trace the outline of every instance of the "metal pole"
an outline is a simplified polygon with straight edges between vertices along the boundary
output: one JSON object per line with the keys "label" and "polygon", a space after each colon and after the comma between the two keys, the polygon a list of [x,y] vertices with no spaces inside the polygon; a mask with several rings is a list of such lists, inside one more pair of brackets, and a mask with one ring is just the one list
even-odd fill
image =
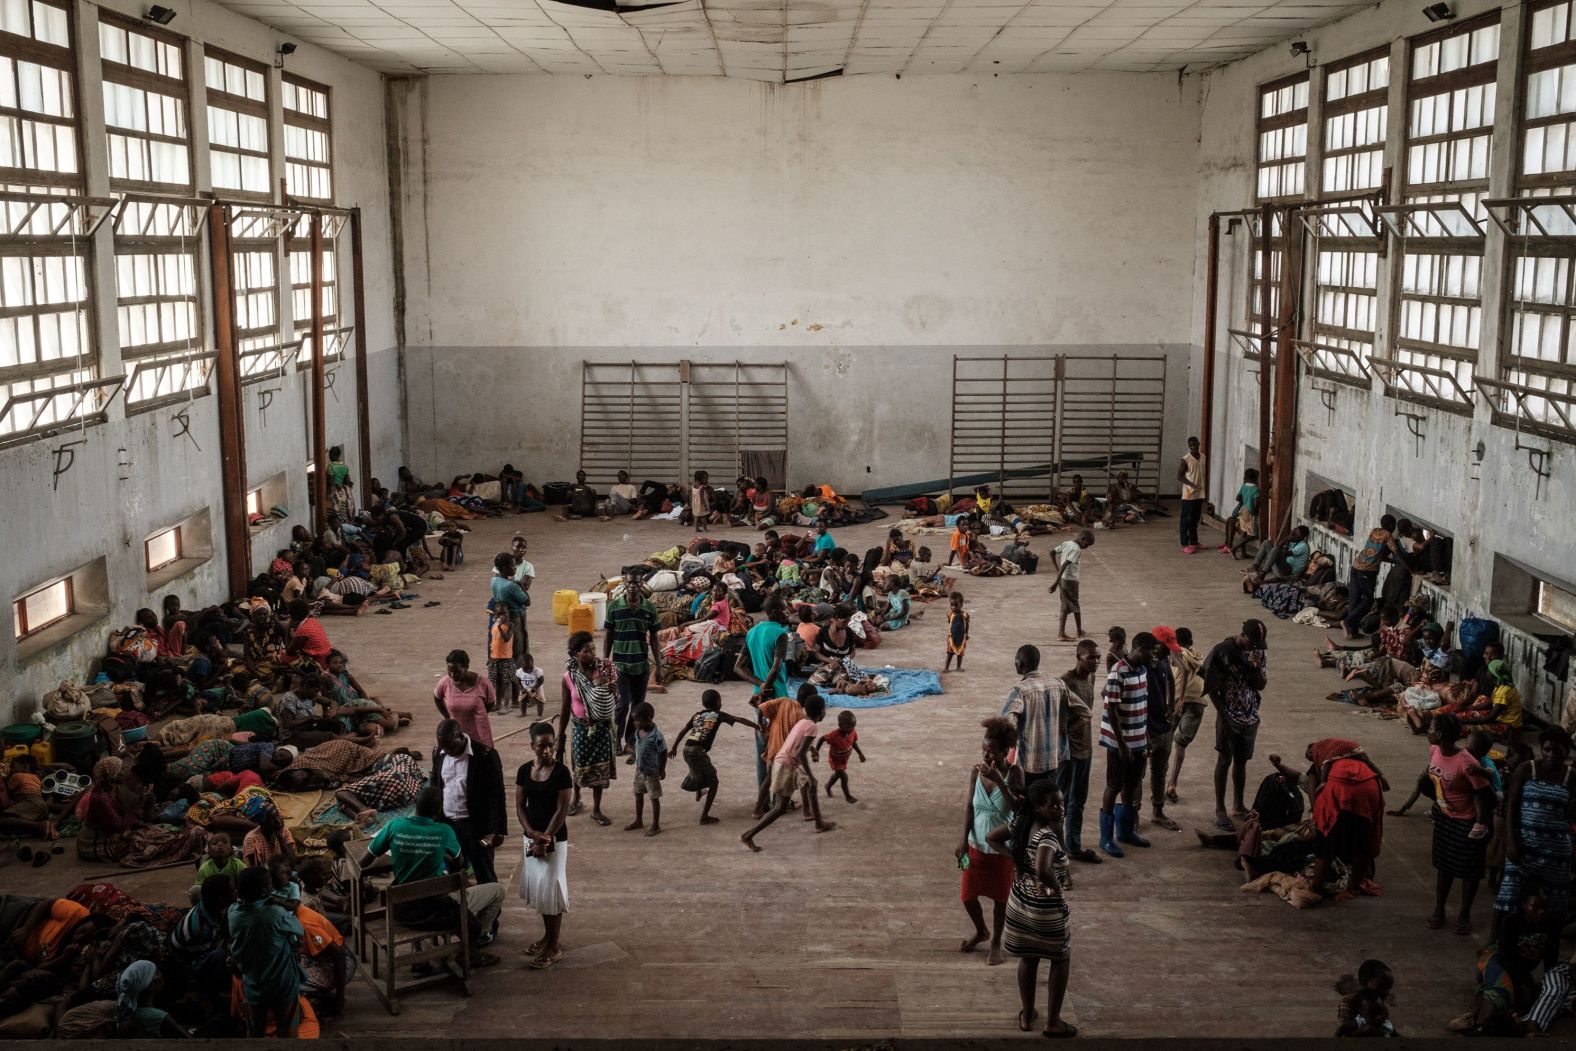
{"label": "metal pole", "polygon": [[1297,377],[1298,359],[1291,342],[1296,335],[1300,311],[1301,275],[1303,258],[1302,229],[1295,207],[1289,207],[1284,218],[1278,344],[1275,366],[1273,452],[1270,491],[1269,516],[1261,518],[1261,528],[1269,531],[1260,539],[1266,541],[1280,535],[1289,526],[1295,466],[1297,415]]}
{"label": "metal pole", "polygon": [[1005,466],[1007,439],[1007,390],[1009,367],[1008,355],[1003,354],[1002,359],[1002,375],[999,405],[998,475],[997,498],[1005,487]]}
{"label": "metal pole", "polygon": [[351,211],[351,267],[355,296],[353,310],[356,354],[355,358],[356,398],[360,471],[359,485],[363,500],[367,499],[372,474],[369,396],[368,357],[369,348],[366,341],[365,288],[363,269],[362,211],[357,207]]}
{"label": "metal pole", "polygon": [[215,204],[209,206],[208,223],[215,330],[215,358],[224,531],[229,592],[232,597],[245,595],[250,578],[251,540],[246,514],[245,438],[242,413],[240,370],[235,329],[232,239],[228,208]]}
{"label": "metal pole", "polygon": [[327,426],[325,397],[324,322],[322,301],[323,289],[323,258],[324,244],[322,214],[316,212],[312,215],[310,231],[311,271],[311,294],[310,335],[312,342],[311,371],[311,405],[314,471],[312,484],[313,494],[313,529],[320,534],[326,527],[328,494],[327,477]]}
{"label": "metal pole", "polygon": [[1212,450],[1215,374],[1215,348],[1217,336],[1219,246],[1220,238],[1220,218],[1213,214],[1209,217],[1203,345],[1202,392],[1201,417],[1199,426],[1200,452],[1204,461],[1203,472],[1207,499],[1209,477],[1208,472]]}
{"label": "metal pole", "polygon": [[954,354],[952,365],[952,408],[949,435],[949,465],[948,492],[951,492],[955,484],[955,477],[957,446],[956,426],[957,422],[957,403],[958,357]]}
{"label": "metal pole", "polygon": [[1270,451],[1272,386],[1271,366],[1273,351],[1272,297],[1273,241],[1273,224],[1276,210],[1273,205],[1264,204],[1261,211],[1260,252],[1260,301],[1261,333],[1259,401],[1258,456],[1257,468],[1262,485],[1268,469]]}

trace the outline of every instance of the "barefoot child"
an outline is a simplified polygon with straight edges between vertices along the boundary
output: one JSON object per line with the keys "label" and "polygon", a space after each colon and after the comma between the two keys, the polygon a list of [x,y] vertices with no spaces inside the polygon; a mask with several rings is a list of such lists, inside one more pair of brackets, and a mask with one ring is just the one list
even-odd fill
{"label": "barefoot child", "polygon": [[530,705],[535,704],[540,718],[546,709],[543,693],[544,673],[535,666],[532,654],[526,653],[521,656],[520,665],[515,672],[520,717],[526,717]]}
{"label": "barefoot child", "polygon": [[647,795],[651,798],[652,822],[646,836],[654,836],[660,833],[660,815],[661,783],[665,775],[668,754],[665,739],[654,723],[654,707],[644,700],[633,708],[632,716],[636,732],[634,766],[635,818],[624,830],[636,830],[643,827],[643,807]]}
{"label": "barefoot child", "polygon": [[809,746],[814,736],[816,724],[825,716],[825,701],[818,693],[803,699],[804,717],[795,723],[773,757],[770,785],[774,801],[772,809],[754,826],[741,836],[741,841],[752,851],[759,852],[762,848],[754,842],[755,837],[787,812],[796,793],[800,795],[807,814],[814,821],[817,833],[835,830],[836,823],[822,820],[814,777],[809,766]]}
{"label": "barefoot child", "polygon": [[514,626],[507,604],[498,601],[490,611],[488,675],[496,700],[496,710],[502,712],[509,710],[515,699],[517,685],[513,658],[514,640]]}
{"label": "barefoot child", "polygon": [[691,489],[691,512],[696,533],[706,532],[706,526],[713,518],[713,491],[708,482],[709,476],[707,471],[697,471],[694,475],[694,483]]}
{"label": "barefoot child", "polygon": [[1076,634],[1081,637],[1083,633],[1080,598],[1081,560],[1082,551],[1093,545],[1095,537],[1091,531],[1085,529],[1075,539],[1066,541],[1054,548],[1052,553],[1053,561],[1057,569],[1057,579],[1047,589],[1051,595],[1060,591],[1060,613],[1058,640],[1069,642],[1076,640],[1067,634],[1066,628],[1069,615],[1073,616]]}
{"label": "barefoot child", "polygon": [[717,824],[719,819],[709,815],[719,787],[718,775],[709,753],[718,731],[723,724],[748,726],[760,733],[765,729],[753,721],[736,717],[721,711],[721,694],[712,688],[704,691],[701,698],[702,710],[694,714],[675,740],[668,753],[671,758],[682,745],[688,774],[680,786],[684,792],[694,791],[697,801],[705,797],[700,824]]}
{"label": "barefoot child", "polygon": [[832,773],[825,785],[828,798],[832,796],[834,786],[840,782],[845,801],[851,804],[858,801],[850,794],[847,770],[850,754],[857,754],[860,762],[865,762],[866,758],[859,746],[855,715],[852,711],[844,710],[838,714],[838,724],[836,730],[827,733],[812,746],[812,758],[818,762],[822,744],[829,747],[828,764]]}
{"label": "barefoot child", "polygon": [[944,671],[950,670],[954,657],[956,657],[959,672],[963,672],[963,660],[969,638],[969,614],[963,607],[963,597],[960,591],[953,591],[949,598],[947,653]]}

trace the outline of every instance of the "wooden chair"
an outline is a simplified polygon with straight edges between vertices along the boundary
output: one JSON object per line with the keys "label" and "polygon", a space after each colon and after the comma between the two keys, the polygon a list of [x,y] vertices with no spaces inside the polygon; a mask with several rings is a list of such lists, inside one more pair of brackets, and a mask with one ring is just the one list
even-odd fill
{"label": "wooden chair", "polygon": [[[471,952],[466,874],[456,873],[396,886],[375,867],[364,872],[352,859],[352,944],[362,965],[358,973],[369,982],[388,1012],[397,1015],[400,1010],[400,996],[420,989],[457,980],[464,996],[471,996],[469,985]],[[395,917],[395,906],[445,899],[458,891],[457,926],[448,930],[419,930],[400,924]],[[419,977],[409,972],[417,964],[427,964],[433,972]]]}

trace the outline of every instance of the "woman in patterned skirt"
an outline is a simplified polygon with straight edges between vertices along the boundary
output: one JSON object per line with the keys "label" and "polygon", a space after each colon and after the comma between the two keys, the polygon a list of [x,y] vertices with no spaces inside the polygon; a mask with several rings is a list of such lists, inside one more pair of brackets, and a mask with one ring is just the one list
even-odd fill
{"label": "woman in patterned skirt", "polygon": [[1007,909],[1005,947],[1010,954],[1019,957],[1018,981],[1021,1003],[1018,1028],[1029,1032],[1037,1015],[1034,1007],[1039,962],[1049,960],[1049,1018],[1042,1035],[1051,1038],[1074,1037],[1078,1029],[1062,1020],[1061,1013],[1070,973],[1070,944],[1069,911],[1062,893],[1071,887],[1068,858],[1058,836],[1063,820],[1062,800],[1055,783],[1047,778],[1030,785],[1027,800],[1010,829],[1002,827],[990,836],[994,845],[1011,849],[1016,875]]}
{"label": "woman in patterned skirt", "polygon": [[1557,928],[1568,913],[1572,851],[1569,818],[1573,776],[1567,763],[1571,748],[1571,737],[1561,726],[1548,726],[1538,735],[1539,758],[1522,764],[1512,775],[1507,799],[1507,857],[1495,904],[1495,935],[1502,918],[1521,909],[1524,898],[1540,891],[1548,902],[1548,910]]}
{"label": "woman in patterned skirt", "polygon": [[574,633],[568,640],[568,654],[563,682],[557,753],[558,760],[562,760],[565,741],[571,742],[574,797],[569,813],[574,816],[582,809],[581,789],[591,788],[593,799],[592,820],[603,827],[612,823],[602,812],[602,793],[616,775],[614,763],[614,715],[616,674],[612,662],[597,657],[595,639],[591,632]]}

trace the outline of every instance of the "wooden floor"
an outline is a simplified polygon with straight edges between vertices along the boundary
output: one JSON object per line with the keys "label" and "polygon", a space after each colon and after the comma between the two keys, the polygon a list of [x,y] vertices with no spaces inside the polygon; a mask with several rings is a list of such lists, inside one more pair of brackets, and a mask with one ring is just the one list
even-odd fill
{"label": "wooden floor", "polygon": [[[398,1018],[387,1015],[358,980],[346,1015],[329,1033],[604,1038],[1015,1036],[1015,969],[956,951],[968,925],[959,902],[955,858],[969,769],[977,761],[980,719],[997,713],[1014,680],[1011,656],[1025,641],[1040,645],[1052,673],[1071,665],[1071,645],[1055,644],[1054,602],[1037,576],[963,582],[974,620],[966,672],[944,676],[946,695],[859,714],[860,739],[869,761],[851,768],[856,805],[827,804],[838,830],[821,836],[787,817],[761,836],[764,853],[750,854],[737,840],[748,823],[754,785],[750,732],[725,727],[712,752],[722,778],[717,826],[698,826],[698,805],[678,791],[682,761],[670,775],[660,837],[622,831],[634,808],[627,766],[608,796],[609,829],[572,820],[564,961],[546,973],[527,970],[522,948],[540,935],[540,922],[511,891],[496,949],[504,963],[476,978],[470,1000],[441,989],[416,995]],[[1407,1035],[1434,1036],[1469,1000],[1477,938],[1424,929],[1433,886],[1425,816],[1389,821],[1378,875],[1383,895],[1299,912],[1272,895],[1243,896],[1228,853],[1201,850],[1189,829],[1211,823],[1212,714],[1182,774],[1179,834],[1145,828],[1156,846],[1095,867],[1075,866],[1073,964],[1066,1017],[1090,1036],[1325,1036],[1334,1030],[1333,979],[1370,956],[1387,960],[1397,976],[1394,1022]],[[437,716],[430,697],[449,649],[462,646],[482,658],[490,558],[523,528],[539,573],[529,622],[535,655],[552,682],[563,663],[565,628],[551,624],[549,596],[558,587],[588,588],[602,574],[690,536],[670,523],[560,523],[538,514],[472,523],[465,566],[442,581],[426,581],[412,610],[325,622],[359,679],[384,700],[417,713],[415,727],[398,738],[428,751]],[[1190,626],[1202,650],[1265,610],[1241,594],[1234,565],[1220,553],[1178,554],[1174,518],[1101,534],[1085,556],[1082,587],[1086,634],[1102,640],[1106,627]],[[1325,699],[1336,677],[1313,666],[1319,631],[1271,619],[1269,680],[1249,794],[1276,752],[1297,763],[1311,739],[1335,735],[1361,740],[1397,787],[1409,783],[1425,762],[1425,745],[1400,725]],[[944,607],[936,604],[912,627],[883,636],[879,664],[939,668],[944,652]],[[40,874],[13,864],[0,871],[0,890],[68,886],[84,870],[68,854]],[[653,701],[669,739],[697,706],[699,686],[681,682]],[[189,882],[184,871],[126,876],[125,887],[144,897],[174,900]],[[891,521],[833,531],[840,545],[859,551],[878,543]],[[507,782],[529,757],[523,732],[501,743]],[[512,835],[499,854],[500,879],[511,880],[519,867],[520,840]],[[725,710],[748,715],[745,685],[723,686]],[[510,715],[494,721],[495,736],[525,723]],[[1085,842],[1093,844],[1097,803],[1086,816]],[[1490,901],[1477,904],[1478,930],[1486,933]],[[1049,565],[1049,538],[1034,541]]]}

